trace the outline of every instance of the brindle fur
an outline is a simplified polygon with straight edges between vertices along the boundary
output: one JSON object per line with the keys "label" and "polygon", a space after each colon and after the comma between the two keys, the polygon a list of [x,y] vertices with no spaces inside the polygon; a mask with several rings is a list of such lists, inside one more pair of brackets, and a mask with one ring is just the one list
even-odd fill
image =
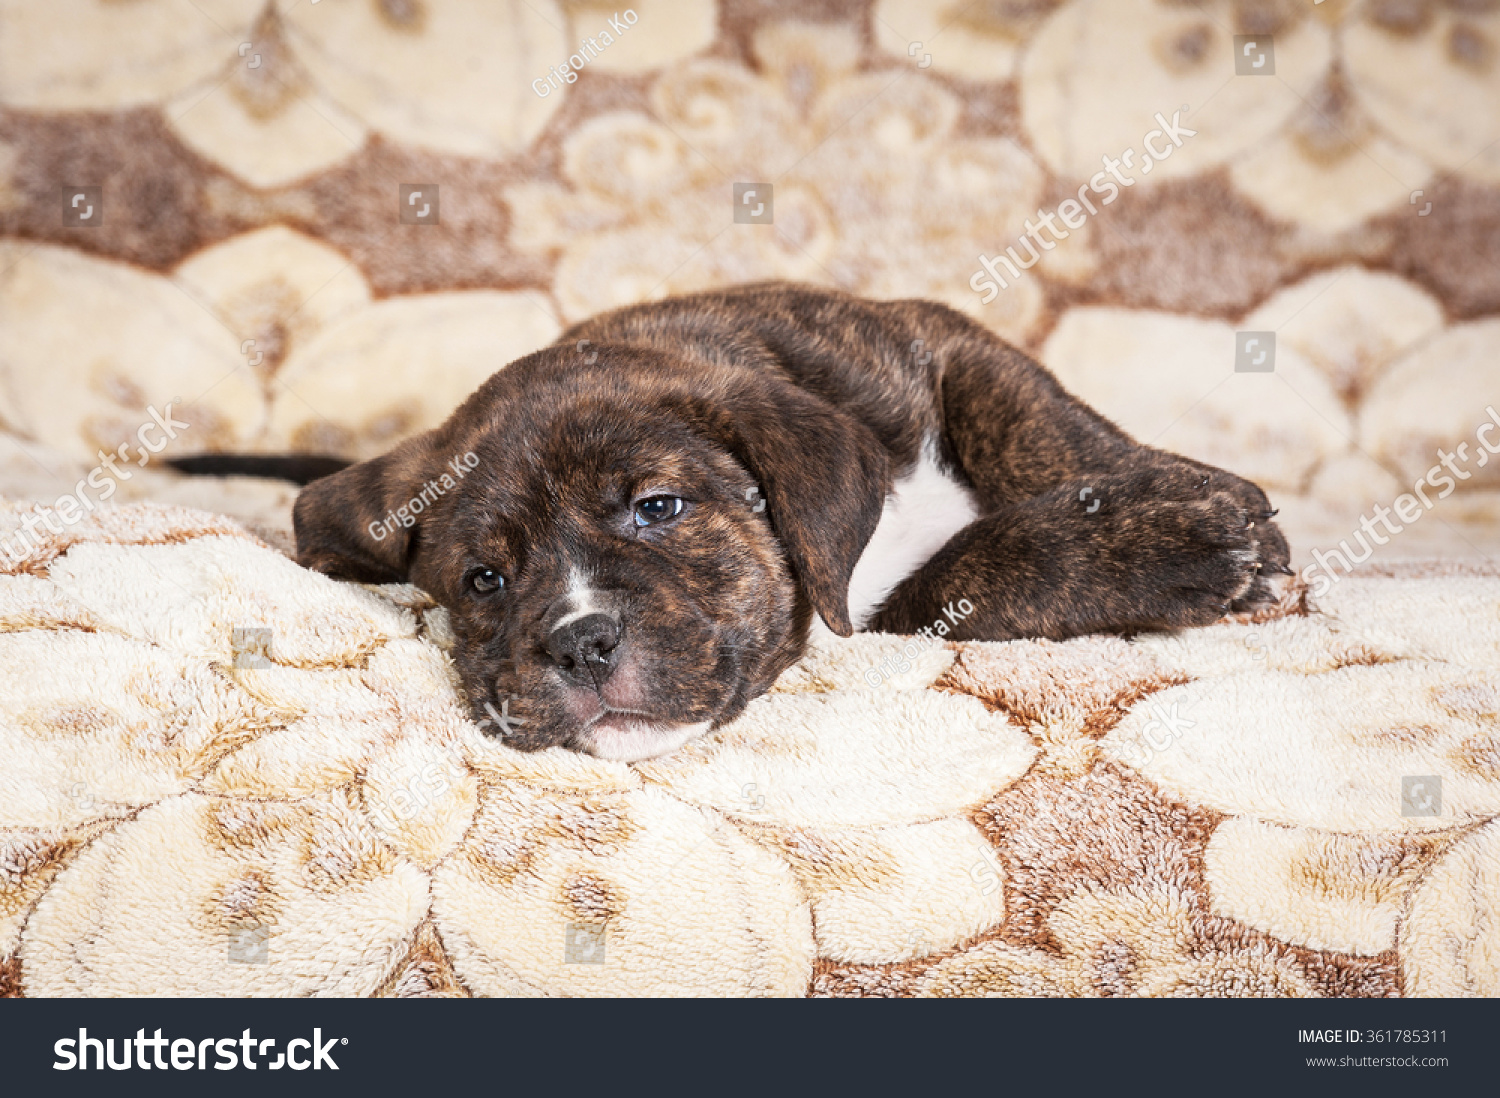
{"label": "brindle fur", "polygon": [[[1260,488],[1230,473],[1139,444],[1067,393],[1039,364],[954,310],[924,301],[873,302],[819,288],[767,283],[629,307],[588,320],[494,375],[442,425],[378,458],[311,483],[294,509],[299,558],[304,565],[353,581],[416,583],[452,612],[456,665],[477,718],[504,701],[525,720],[506,741],[515,747],[580,746],[577,712],[544,647],[573,574],[582,575],[620,621],[651,716],[665,723],[726,723],[802,653],[813,612],[839,634],[851,634],[848,579],[874,529],[893,481],[917,461],[925,439],[936,439],[941,464],[972,490],[982,514],[893,591],[866,627],[908,633],[932,624],[950,602],[967,598],[974,607],[953,634],[960,639],[1052,638],[1202,625],[1270,598],[1265,572],[1286,570],[1288,550]],[[410,527],[377,541],[367,529],[471,450],[479,463]],[[681,496],[690,509],[671,525],[635,528],[632,500],[657,493]],[[494,567],[508,578],[503,592],[480,596],[465,585],[475,567]]]}

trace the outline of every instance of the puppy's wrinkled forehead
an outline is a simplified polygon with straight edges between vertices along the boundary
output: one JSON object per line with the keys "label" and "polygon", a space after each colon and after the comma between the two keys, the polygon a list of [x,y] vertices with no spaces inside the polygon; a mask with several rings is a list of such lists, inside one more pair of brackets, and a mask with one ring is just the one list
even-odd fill
{"label": "puppy's wrinkled forehead", "polygon": [[474,534],[484,540],[499,539],[519,553],[554,533],[576,535],[610,525],[633,499],[643,494],[712,494],[723,489],[725,479],[745,479],[748,475],[729,455],[695,433],[668,410],[649,406],[626,409],[593,401],[576,400],[529,412],[487,434],[474,445],[481,466],[492,472],[483,481],[484,507],[474,515]]}

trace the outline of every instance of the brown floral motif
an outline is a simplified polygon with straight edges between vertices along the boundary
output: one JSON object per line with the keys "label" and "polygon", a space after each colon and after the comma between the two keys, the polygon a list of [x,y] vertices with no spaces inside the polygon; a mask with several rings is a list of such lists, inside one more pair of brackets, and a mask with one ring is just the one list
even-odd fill
{"label": "brown floral motif", "polygon": [[[692,61],[667,71],[651,86],[647,111],[616,111],[591,118],[565,140],[561,168],[564,184],[526,183],[509,189],[515,246],[557,256],[555,294],[567,318],[682,290],[764,278],[784,278],[835,285],[874,297],[923,296],[950,302],[1009,334],[1024,335],[1040,308],[1039,291],[1025,282],[983,309],[966,289],[981,243],[1015,238],[1036,208],[1044,175],[1029,154],[1010,139],[960,136],[960,100],[923,72],[898,68],[861,69],[857,36],[845,25],[771,24],[754,36],[755,70],[719,59]],[[736,183],[760,188],[745,209],[765,203],[772,221],[749,224],[735,207]],[[1069,261],[1086,264],[1086,248],[1073,247]]]}
{"label": "brown floral motif", "polygon": [[[279,186],[333,166],[358,151],[371,131],[425,148],[471,156],[514,154],[538,134],[565,96],[539,97],[527,86],[536,58],[562,62],[569,48],[564,17],[552,0],[516,5],[459,0],[438,4],[384,5],[366,0],[324,0],[316,5],[257,0],[207,0],[186,10],[158,0],[68,0],[43,6],[19,1],[0,5],[0,103],[34,109],[95,109],[147,103],[159,105],[181,140],[257,187]],[[67,50],[38,50],[34,42],[67,38]],[[86,36],[69,33],[83,23],[95,30]]]}
{"label": "brown floral motif", "polygon": [[[0,578],[0,678],[23,685],[0,696],[0,972],[5,994],[455,995],[482,994],[1382,995],[1386,993],[1495,993],[1493,834],[1500,778],[1492,764],[1493,662],[1398,659],[1438,633],[1478,651],[1474,609],[1500,585],[1494,577],[1347,581],[1327,618],[1302,612],[1153,639],[967,645],[873,686],[864,671],[890,657],[895,637],[829,640],[732,725],[665,758],[624,765],[557,750],[524,755],[485,735],[465,716],[455,692],[443,618],[411,587],[361,588],[301,570],[230,523],[180,509],[132,506],[100,514]],[[1445,818],[1400,815],[1400,774],[1441,776]],[[236,667],[231,636],[248,621],[270,632],[265,666]],[[1355,647],[1392,659],[1347,663],[1336,653]]]}

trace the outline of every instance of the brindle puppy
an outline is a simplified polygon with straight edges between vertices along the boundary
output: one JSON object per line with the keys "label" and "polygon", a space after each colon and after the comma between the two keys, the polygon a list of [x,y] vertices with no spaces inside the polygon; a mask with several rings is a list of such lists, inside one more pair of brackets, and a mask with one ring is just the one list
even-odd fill
{"label": "brindle puppy", "polygon": [[[658,755],[732,719],[802,653],[814,614],[840,636],[861,629],[911,633],[942,621],[955,639],[1049,638],[1203,625],[1270,599],[1267,573],[1287,571],[1288,550],[1263,491],[1233,474],[1139,444],[1068,394],[1039,364],[957,312],[925,301],[873,302],[822,289],[768,283],[630,307],[578,324],[557,342],[498,371],[442,425],[379,457],[310,483],[295,506],[299,561],[350,581],[416,583],[449,609],[457,642],[454,657],[475,716],[522,750],[562,746],[620,760]],[[950,622],[943,610],[964,600],[973,611]],[[387,518],[419,509],[409,528]]]}

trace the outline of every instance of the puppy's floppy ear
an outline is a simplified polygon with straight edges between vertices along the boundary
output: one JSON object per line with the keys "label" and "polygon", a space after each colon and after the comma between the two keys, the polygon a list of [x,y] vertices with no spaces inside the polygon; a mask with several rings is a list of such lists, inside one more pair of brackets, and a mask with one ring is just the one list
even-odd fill
{"label": "puppy's floppy ear", "polygon": [[794,573],[815,610],[831,630],[844,637],[854,633],[848,603],[849,579],[879,520],[889,486],[889,462],[886,453],[870,429],[830,403],[780,379],[765,378],[763,382],[731,395],[725,402],[730,420],[728,447],[758,481],[768,503],[771,522],[788,555]]}
{"label": "puppy's floppy ear", "polygon": [[[340,579],[372,583],[404,582],[423,514],[413,514],[410,505],[434,473],[434,431],[407,440],[388,453],[311,482],[300,492],[293,510],[298,563]],[[403,524],[402,513],[412,525]]]}

